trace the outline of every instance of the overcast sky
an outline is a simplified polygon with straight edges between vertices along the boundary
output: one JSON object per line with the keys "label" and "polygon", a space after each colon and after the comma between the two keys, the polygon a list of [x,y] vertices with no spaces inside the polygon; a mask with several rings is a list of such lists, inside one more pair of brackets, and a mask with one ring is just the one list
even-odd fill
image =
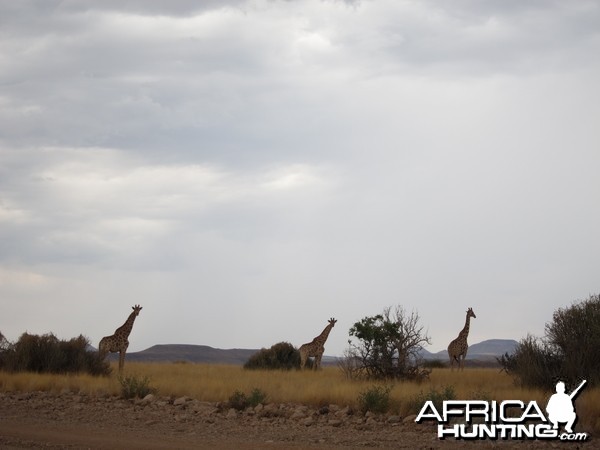
{"label": "overcast sky", "polygon": [[261,348],[286,340],[298,346],[319,334],[331,316],[339,319],[326,344],[326,354],[342,354],[347,345],[349,327],[355,322],[392,304],[417,311],[436,351],[446,348],[463,326],[468,306],[476,311],[468,342],[542,334],[555,309],[600,292],[600,8],[598,1],[217,1],[0,1],[0,331],[12,341],[25,331],[37,334],[52,332],[64,339],[83,334],[95,345],[124,322],[135,303],[144,306],[130,337],[131,352],[166,343],[202,344],[223,348]]}

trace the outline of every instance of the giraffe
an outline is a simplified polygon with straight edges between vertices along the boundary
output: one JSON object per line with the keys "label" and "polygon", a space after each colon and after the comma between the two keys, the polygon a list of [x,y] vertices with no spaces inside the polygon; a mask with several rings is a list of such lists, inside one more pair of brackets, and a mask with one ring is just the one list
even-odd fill
{"label": "giraffe", "polygon": [[329,323],[319,336],[315,337],[310,343],[303,344],[299,349],[301,360],[301,369],[304,368],[309,357],[315,357],[314,369],[316,370],[320,368],[321,361],[324,351],[324,345],[332,328],[333,328],[337,320],[331,317],[328,321]]}
{"label": "giraffe", "polygon": [[470,325],[470,317],[477,318],[471,307],[469,307],[466,313],[466,320],[464,328],[460,332],[457,338],[450,343],[448,347],[448,353],[452,370],[454,367],[454,361],[458,362],[459,369],[464,369],[464,361],[466,357],[468,348],[467,338],[468,336]]}
{"label": "giraffe", "polygon": [[135,320],[142,308],[139,304],[132,307],[133,311],[129,316],[125,323],[121,327],[117,328],[113,335],[104,337],[100,340],[99,347],[99,352],[103,360],[110,351],[112,353],[119,352],[119,372],[123,370],[125,354],[129,344],[128,337],[131,332]]}

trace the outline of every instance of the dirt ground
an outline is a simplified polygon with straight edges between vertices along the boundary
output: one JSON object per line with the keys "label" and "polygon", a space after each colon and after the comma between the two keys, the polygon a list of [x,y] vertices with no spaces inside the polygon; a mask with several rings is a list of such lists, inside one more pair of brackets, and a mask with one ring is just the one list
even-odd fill
{"label": "dirt ground", "polygon": [[[218,404],[202,402],[188,398],[171,399],[150,397],[143,400],[126,400],[114,397],[98,397],[65,392],[60,394],[33,392],[29,393],[0,393],[0,448],[91,449],[288,449],[336,448],[351,449],[366,448],[449,449],[478,447],[493,448],[562,448],[575,449],[582,446],[573,443],[518,441],[472,441],[438,440],[434,426],[416,424],[413,417],[363,415],[350,409],[333,406],[313,409],[300,405],[262,405],[239,412]],[[582,447],[597,448],[592,440]]]}

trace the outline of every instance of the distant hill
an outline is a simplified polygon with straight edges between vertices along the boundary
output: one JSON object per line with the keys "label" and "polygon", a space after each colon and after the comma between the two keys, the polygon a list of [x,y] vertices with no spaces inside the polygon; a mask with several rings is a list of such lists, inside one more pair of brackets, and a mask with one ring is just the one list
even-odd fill
{"label": "distant hill", "polygon": [[[127,361],[152,362],[180,362],[224,364],[242,365],[259,349],[219,349],[204,345],[175,344],[155,345],[140,352],[127,352]],[[470,345],[467,356],[467,360],[487,362],[495,362],[496,358],[506,353],[513,353],[517,344],[516,340],[493,339]],[[422,348],[421,355],[425,360],[434,360],[438,359],[446,362],[448,358],[446,350],[433,353]],[[324,355],[322,363],[326,365],[336,364],[337,357]],[[109,359],[118,361],[118,354],[110,354]]]}
{"label": "distant hill", "polygon": [[[517,341],[510,339],[490,339],[469,346],[466,360],[495,361],[497,357],[499,357],[507,353],[512,354],[515,350],[518,343]],[[421,353],[422,357],[427,360],[433,360],[438,359],[444,361],[448,360],[447,350],[443,350],[435,353],[430,352],[425,349],[423,349]]]}
{"label": "distant hill", "polygon": [[[219,349],[203,345],[168,344],[166,345],[155,345],[145,350],[137,352],[128,352],[126,357],[128,361],[149,362],[176,362],[183,361],[195,363],[216,363],[242,365],[248,360],[251,355],[258,351],[257,349]],[[118,360],[118,354],[111,354],[110,359]]]}

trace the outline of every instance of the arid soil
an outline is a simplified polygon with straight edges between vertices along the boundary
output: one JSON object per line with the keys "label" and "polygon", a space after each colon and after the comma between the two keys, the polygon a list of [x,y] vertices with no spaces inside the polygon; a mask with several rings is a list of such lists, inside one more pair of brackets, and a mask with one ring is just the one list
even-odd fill
{"label": "arid soil", "polygon": [[[176,399],[150,396],[142,400],[126,400],[115,397],[90,396],[67,392],[59,393],[34,392],[30,393],[0,393],[0,449],[28,448],[159,449],[189,449],[193,448],[238,449],[370,448],[400,448],[421,449],[486,447],[491,448],[579,448],[578,444],[553,442],[470,441],[438,440],[434,426],[415,424],[414,417],[364,415],[349,408],[332,405],[316,409],[300,405],[276,404],[261,405],[239,412],[220,404],[202,402],[184,397]],[[595,443],[591,441],[582,447],[594,448]]]}

